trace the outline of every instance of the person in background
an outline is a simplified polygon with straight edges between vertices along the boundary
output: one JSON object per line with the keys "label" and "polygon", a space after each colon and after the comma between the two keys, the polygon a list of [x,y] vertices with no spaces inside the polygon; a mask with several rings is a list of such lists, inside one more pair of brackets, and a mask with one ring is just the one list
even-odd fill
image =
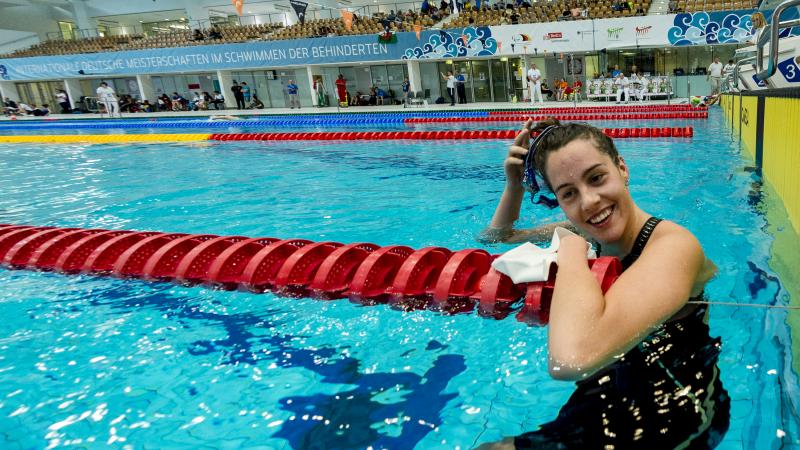
{"label": "person in background", "polygon": [[[223,95],[218,91],[214,91],[214,94],[210,103],[214,106],[215,110],[224,109],[225,109],[225,100]],[[220,107],[221,104],[221,109]]]}
{"label": "person in background", "polygon": [[214,26],[209,33],[208,38],[212,40],[217,40],[222,39],[222,36],[220,32],[216,26]]}
{"label": "person in background", "polygon": [[542,84],[542,78],[541,73],[536,66],[536,64],[532,64],[527,73],[527,77],[528,85],[530,93],[530,101],[532,105],[535,103],[535,98],[538,97],[540,103],[544,104],[544,100],[542,96],[542,92],[541,88]]}
{"label": "person in background", "polygon": [[341,73],[339,74],[337,79],[335,83],[336,84],[337,94],[340,105],[346,106],[348,103],[348,97],[346,89],[346,80]]}
{"label": "person in background", "polygon": [[188,101],[179,94],[177,92],[173,92],[173,94],[171,98],[172,108],[173,111],[181,111],[185,110],[188,106]]}
{"label": "person in background", "polygon": [[132,113],[136,112],[136,103],[133,98],[129,95],[126,94],[121,96],[119,103],[119,107],[121,112],[125,112]]}
{"label": "person in background", "polygon": [[242,82],[241,84],[243,99],[244,97],[245,102],[249,102],[251,99],[251,92],[249,87],[246,82]]}
{"label": "person in background", "polygon": [[204,97],[197,92],[195,92],[191,102],[190,103],[190,109],[194,111],[203,110],[207,109],[207,105],[206,105]]}
{"label": "person in background", "polygon": [[195,29],[192,36],[192,40],[197,41],[202,41],[206,38],[205,37],[200,29]]}
{"label": "person in background", "polygon": [[5,115],[9,115],[17,113],[19,111],[19,107],[17,103],[10,99],[11,98],[6,97],[4,101],[3,107],[3,111]]}
{"label": "person in background", "polygon": [[289,103],[290,109],[294,109],[295,105],[296,105],[298,109],[301,109],[301,105],[298,96],[298,85],[294,84],[293,80],[288,80],[288,84],[286,86],[287,93],[289,98]]}
{"label": "person in background", "polygon": [[614,82],[616,89],[616,102],[618,105],[621,101],[621,97],[624,92],[625,100],[626,105],[630,101],[629,79],[620,71]]}
{"label": "person in background", "polygon": [[456,96],[455,87],[456,81],[452,71],[448,71],[446,75],[440,72],[442,79],[446,81],[446,86],[449,97],[450,95],[451,102],[450,106],[455,106]]}
{"label": "person in background", "polygon": [[546,80],[543,80],[541,85],[541,89],[540,89],[542,94],[547,96],[548,100],[554,95],[554,93],[552,89],[550,89]]}
{"label": "person in background", "polygon": [[264,105],[262,101],[256,96],[258,95],[253,95],[251,104],[248,107],[248,109],[264,109]]}
{"label": "person in background", "polygon": [[457,88],[458,100],[459,104],[466,104],[467,102],[465,84],[466,81],[464,73],[459,73],[456,79],[457,81]]}
{"label": "person in background", "polygon": [[719,57],[715,57],[713,62],[709,66],[707,72],[707,80],[710,81],[711,91],[711,95],[719,94],[720,90],[721,83],[723,75],[722,76],[723,66]]}
{"label": "person in background", "polygon": [[143,112],[152,113],[150,112],[155,112],[153,105],[149,103],[149,101],[145,99],[142,103],[141,106],[140,111]]}
{"label": "person in background", "polygon": [[61,108],[61,114],[69,114],[73,110],[71,110],[69,98],[65,90],[59,89],[56,95],[56,99],[58,103]]}
{"label": "person in background", "polygon": [[735,63],[733,59],[729,59],[727,63],[723,68],[722,74],[724,78],[725,77],[734,72],[735,68]]}
{"label": "person in background", "polygon": [[41,107],[37,107],[33,110],[31,114],[34,116],[47,116],[50,114],[49,105],[44,103]]}
{"label": "person in background", "polygon": [[403,102],[404,108],[407,106],[410,87],[410,83],[408,77],[405,77],[404,80],[401,85],[401,89],[403,94]]}
{"label": "person in background", "polygon": [[109,116],[114,117],[122,117],[119,108],[119,101],[113,88],[111,88],[104,80],[96,90],[98,101],[104,105]]}
{"label": "person in background", "polygon": [[376,100],[376,104],[380,105],[384,105],[385,101],[388,97],[388,95],[382,88],[378,87],[375,90]]}
{"label": "person in background", "polygon": [[621,72],[619,66],[620,65],[615,65],[611,73],[611,78],[612,78],[616,79],[619,75]]}
{"label": "person in background", "polygon": [[245,109],[246,105],[245,106],[244,96],[242,91],[242,87],[240,86],[236,80],[233,80],[233,84],[230,90],[233,94],[237,105],[237,109]]}
{"label": "person in background", "polygon": [[583,84],[581,80],[577,78],[576,78],[572,86],[573,94],[578,97],[579,100],[582,93]]}

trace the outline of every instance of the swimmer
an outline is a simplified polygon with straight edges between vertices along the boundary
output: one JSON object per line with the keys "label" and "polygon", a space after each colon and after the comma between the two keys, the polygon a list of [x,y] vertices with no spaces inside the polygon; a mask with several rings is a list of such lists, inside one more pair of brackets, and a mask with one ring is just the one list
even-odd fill
{"label": "swimmer", "polygon": [[[554,420],[522,435],[483,445],[480,449],[599,448],[714,448],[727,430],[730,417],[730,400],[721,383],[717,366],[720,341],[709,336],[707,306],[687,303],[702,296],[706,284],[717,272],[694,235],[679,224],[653,216],[636,205],[629,188],[632,173],[612,140],[598,129],[585,124],[563,124],[551,119],[535,125],[528,120],[512,145],[504,162],[505,188],[485,236],[501,242],[521,242],[545,238],[552,234],[554,224],[532,229],[514,228],[527,189],[534,203],[560,209],[570,221],[565,224],[579,234],[562,239],[557,254],[558,269],[550,309],[548,332],[549,373],[554,379],[576,381],[576,390]],[[588,239],[600,245],[598,254],[620,258],[624,272],[605,294],[587,264]],[[529,136],[539,133],[531,144]]]}
{"label": "swimmer", "polygon": [[249,120],[249,119],[237,117],[238,116],[228,115],[211,115],[213,116],[209,116],[208,120],[211,121],[223,121],[221,120],[230,121],[236,121]]}
{"label": "swimmer", "polygon": [[707,107],[715,104],[719,102],[720,98],[720,94],[716,94],[709,96],[691,96],[688,102],[694,107]]}

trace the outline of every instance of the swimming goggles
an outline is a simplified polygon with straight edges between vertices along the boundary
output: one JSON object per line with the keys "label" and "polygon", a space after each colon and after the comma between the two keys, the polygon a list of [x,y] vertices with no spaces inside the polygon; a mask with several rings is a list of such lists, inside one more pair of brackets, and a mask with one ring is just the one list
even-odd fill
{"label": "swimming goggles", "polygon": [[[534,159],[535,161],[535,154],[539,145],[548,134],[558,127],[557,125],[551,125],[540,132],[534,139],[531,144],[525,159],[525,168],[522,182],[524,187],[530,194],[531,202],[535,204],[540,204],[550,209],[558,208],[558,202],[555,198],[549,197],[544,193],[537,179],[540,177],[535,168]],[[542,187],[546,185],[542,178],[541,183]]]}

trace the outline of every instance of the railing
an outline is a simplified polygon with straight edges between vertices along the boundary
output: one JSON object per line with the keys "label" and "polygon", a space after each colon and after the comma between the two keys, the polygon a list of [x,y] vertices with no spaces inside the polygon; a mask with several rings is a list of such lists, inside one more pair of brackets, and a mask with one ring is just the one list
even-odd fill
{"label": "railing", "polygon": [[[787,0],[777,6],[772,14],[770,23],[758,31],[756,38],[756,77],[761,80],[767,80],[775,74],[777,68],[779,45],[779,33],[781,29],[800,26],[800,19],[796,19],[782,22],[780,20],[781,15],[789,8],[800,5],[800,0]],[[763,49],[766,44],[770,44],[768,64],[765,70],[763,66]]]}
{"label": "railing", "polygon": [[738,91],[740,89],[739,85],[740,79],[739,73],[740,67],[750,64],[754,63],[756,59],[756,56],[751,56],[742,59],[737,62],[732,73],[728,77],[733,77],[734,85]]}

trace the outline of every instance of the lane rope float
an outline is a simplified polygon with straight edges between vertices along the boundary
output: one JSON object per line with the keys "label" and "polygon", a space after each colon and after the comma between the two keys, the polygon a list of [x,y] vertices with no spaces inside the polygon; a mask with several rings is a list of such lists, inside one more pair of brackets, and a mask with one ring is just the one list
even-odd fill
{"label": "lane rope float", "polygon": [[[314,242],[302,239],[260,238],[119,230],[42,227],[1,224],[0,229],[0,264],[8,268],[47,270],[70,274],[81,273],[187,284],[201,284],[228,290],[240,289],[257,293],[270,292],[286,296],[305,296],[326,300],[346,298],[365,305],[387,303],[402,309],[424,308],[447,312],[465,312],[477,309],[480,314],[501,319],[516,311],[516,320],[538,325],[547,324],[557,268],[553,264],[547,282],[515,284],[506,276],[492,269],[490,264],[497,256],[480,249],[451,250],[441,247],[428,247],[416,250],[403,245],[379,246],[369,243]],[[617,258],[601,257],[588,262],[604,293],[621,274],[621,264]]]}

